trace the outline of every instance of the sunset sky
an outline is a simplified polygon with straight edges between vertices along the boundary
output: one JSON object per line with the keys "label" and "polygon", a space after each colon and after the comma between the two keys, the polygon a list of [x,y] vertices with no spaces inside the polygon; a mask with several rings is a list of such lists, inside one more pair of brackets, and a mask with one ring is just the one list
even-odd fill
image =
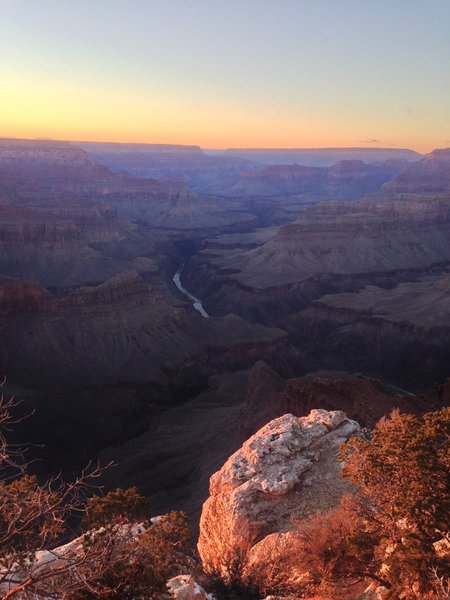
{"label": "sunset sky", "polygon": [[196,144],[206,148],[243,147],[302,147],[355,146],[408,147],[422,152],[450,145],[450,0],[0,0],[0,136],[134,142]]}

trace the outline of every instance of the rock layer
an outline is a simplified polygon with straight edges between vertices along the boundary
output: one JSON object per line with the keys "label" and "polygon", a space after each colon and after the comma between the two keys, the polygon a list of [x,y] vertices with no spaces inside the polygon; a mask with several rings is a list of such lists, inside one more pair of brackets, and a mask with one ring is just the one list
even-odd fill
{"label": "rock layer", "polygon": [[10,380],[42,388],[73,388],[166,380],[164,373],[169,371],[178,377],[198,366],[197,379],[202,370],[217,369],[216,363],[238,366],[240,361],[253,362],[255,356],[273,351],[276,347],[287,344],[286,334],[282,330],[247,324],[233,314],[219,319],[204,319],[189,307],[171,305],[161,295],[134,272],[124,272],[98,286],[79,288],[64,298],[58,299],[38,284],[11,279],[0,279],[0,338],[2,350],[0,357],[0,371],[8,374]]}
{"label": "rock layer", "polygon": [[326,295],[304,310],[287,320],[286,329],[291,332],[291,340],[321,368],[330,368],[377,374],[409,390],[423,389],[448,376],[448,366],[450,359],[449,335],[450,331],[450,276],[445,274],[425,277],[413,282],[404,283],[387,290],[376,286],[369,286],[357,293],[346,293]]}
{"label": "rock layer", "polygon": [[236,196],[261,197],[278,197],[294,196],[311,200],[355,200],[369,193],[379,189],[381,185],[406,168],[407,164],[402,161],[388,161],[378,164],[367,164],[360,160],[343,160],[330,167],[313,167],[300,164],[270,165],[258,170],[250,171],[241,175],[238,183],[229,190],[224,191],[227,195]]}

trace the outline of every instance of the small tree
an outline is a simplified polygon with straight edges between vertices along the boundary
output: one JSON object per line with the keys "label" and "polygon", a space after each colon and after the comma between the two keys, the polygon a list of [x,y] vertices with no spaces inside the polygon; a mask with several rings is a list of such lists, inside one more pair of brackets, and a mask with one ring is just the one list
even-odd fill
{"label": "small tree", "polygon": [[98,528],[104,526],[118,520],[128,520],[138,522],[148,522],[151,516],[150,511],[150,507],[147,499],[139,493],[136,487],[132,487],[124,490],[120,488],[110,492],[104,496],[95,495],[87,500],[85,507],[85,513],[83,517],[81,525],[84,530],[89,530]]}
{"label": "small tree", "polygon": [[450,407],[445,409],[419,417],[394,411],[390,417],[378,423],[370,440],[354,438],[344,445],[340,458],[346,462],[342,474],[360,486],[359,511],[365,523],[358,545],[363,552],[363,545],[372,549],[367,558],[366,573],[388,587],[390,598],[425,598],[434,591],[436,577],[431,577],[432,571],[439,578],[449,576],[449,563],[437,555],[433,544],[448,534],[450,530],[450,488],[449,483],[450,461]]}
{"label": "small tree", "polygon": [[247,568],[246,575],[260,591],[263,595],[272,594],[291,595],[296,598],[319,597],[323,599],[337,600],[350,597],[348,590],[360,582],[363,578],[361,574],[365,564],[361,562],[361,556],[355,553],[354,536],[361,524],[361,520],[355,509],[353,498],[345,496],[341,500],[340,504],[325,513],[319,513],[309,518],[295,521],[291,531],[276,538],[262,550],[262,554]]}
{"label": "small tree", "polygon": [[[89,574],[89,585],[73,592],[68,598],[72,600],[94,600],[100,596],[106,600],[145,600],[160,599],[166,590],[166,583],[169,578],[192,568],[190,542],[193,535],[186,517],[182,512],[172,512],[161,517],[153,524],[148,523],[147,528],[137,527],[131,520],[125,524],[122,519],[118,523],[114,519],[100,530],[84,535],[84,547],[87,552],[97,547],[99,538],[106,546],[113,537],[116,541],[109,559],[103,563],[105,568]],[[117,543],[118,539],[122,539],[121,543]]]}
{"label": "small tree", "polygon": [[[118,489],[102,497],[96,496],[88,499],[96,488],[92,485],[102,472],[99,467],[89,467],[74,481],[66,483],[59,476],[42,483],[26,473],[28,466],[21,448],[10,448],[4,435],[14,423],[11,412],[17,404],[13,401],[0,398],[0,600],[18,599],[87,600],[99,598],[110,600],[147,600],[159,598],[164,591],[167,578],[187,568],[191,531],[183,513],[171,513],[160,518],[157,523],[151,525],[148,503],[134,488],[127,490]],[[90,528],[84,535],[61,547],[55,547],[69,533],[67,521],[75,512],[84,516],[84,526]]]}
{"label": "small tree", "polygon": [[17,421],[13,418],[12,413],[17,405],[13,398],[6,400],[1,395],[0,400],[0,591],[5,599],[11,597],[20,592],[27,593],[35,588],[38,577],[33,561],[37,552],[45,549],[59,541],[67,528],[66,523],[68,518],[75,513],[82,511],[87,496],[92,493],[93,481],[100,476],[100,467],[87,467],[75,481],[66,483],[58,475],[39,485],[36,478],[26,474],[28,464],[25,459],[23,448],[9,446],[5,435]]}

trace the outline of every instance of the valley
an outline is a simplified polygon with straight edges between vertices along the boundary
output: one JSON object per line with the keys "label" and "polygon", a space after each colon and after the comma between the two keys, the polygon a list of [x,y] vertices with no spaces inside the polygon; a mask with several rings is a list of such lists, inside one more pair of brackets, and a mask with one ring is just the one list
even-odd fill
{"label": "valley", "polygon": [[[93,458],[118,464],[103,476],[107,487],[138,485],[157,512],[181,508],[196,517],[207,494],[208,477],[253,433],[270,420],[290,412],[302,418],[313,408],[344,411],[364,427],[372,425],[395,406],[419,413],[448,404],[448,366],[450,358],[450,150],[437,150],[423,157],[408,151],[287,151],[207,153],[193,146],[76,143],[1,139],[0,150],[0,371],[7,376],[2,392],[23,399],[23,412],[36,411],[33,417],[21,423],[15,435],[30,442],[39,461],[34,468],[39,477],[58,469],[71,473]],[[75,439],[81,448],[75,457],[72,450]]]}

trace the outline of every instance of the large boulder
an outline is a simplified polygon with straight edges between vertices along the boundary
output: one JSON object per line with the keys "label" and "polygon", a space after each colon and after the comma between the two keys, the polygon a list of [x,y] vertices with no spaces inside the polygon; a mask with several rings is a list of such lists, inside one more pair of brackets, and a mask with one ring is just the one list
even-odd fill
{"label": "large boulder", "polygon": [[308,416],[298,418],[291,414],[287,414],[270,422],[249,439],[210,479],[210,496],[204,504],[201,517],[198,549],[205,569],[227,576],[238,561],[249,557],[252,548],[274,533],[288,531],[293,518],[305,518],[318,512],[324,512],[337,505],[342,495],[350,490],[350,484],[340,477],[341,466],[337,458],[339,446],[352,436],[362,434],[358,423],[347,418],[343,411],[312,410]]}

